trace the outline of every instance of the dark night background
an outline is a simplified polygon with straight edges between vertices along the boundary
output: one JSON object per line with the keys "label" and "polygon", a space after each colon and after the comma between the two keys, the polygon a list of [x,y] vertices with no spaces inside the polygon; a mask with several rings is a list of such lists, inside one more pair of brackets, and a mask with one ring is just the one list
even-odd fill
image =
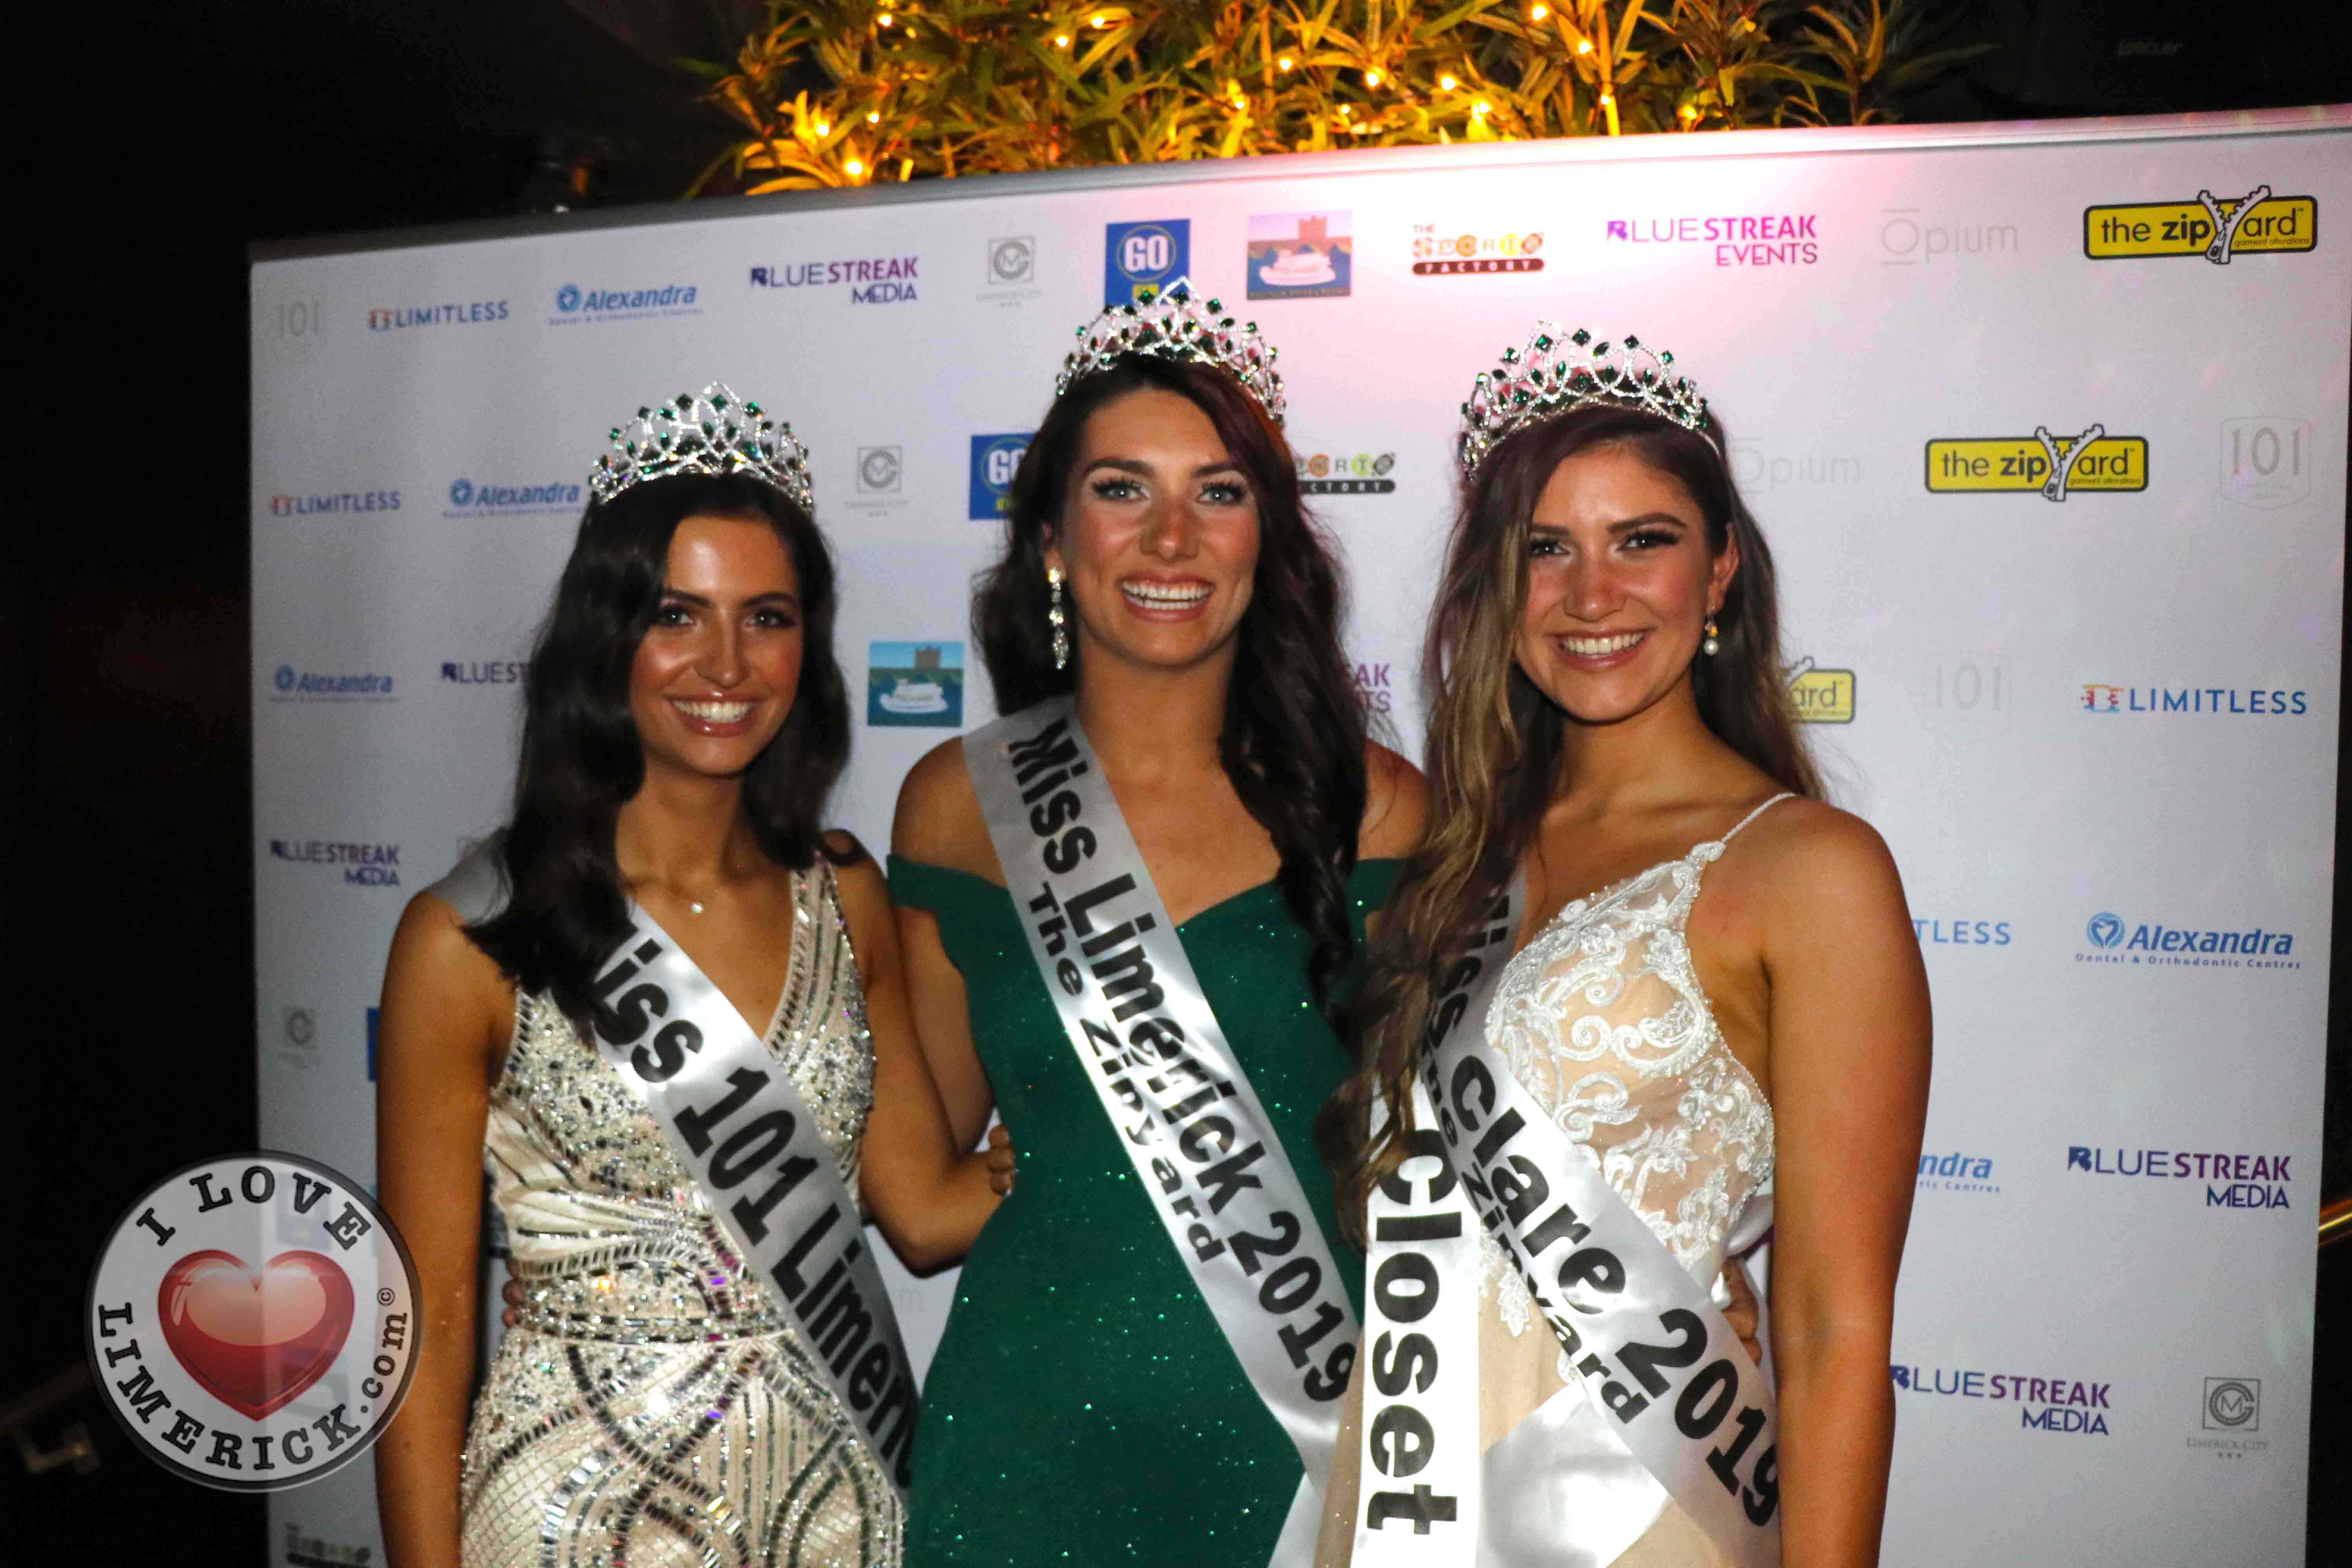
{"label": "dark night background", "polygon": [[[410,0],[395,6],[259,0],[160,8],[100,4],[16,14],[10,31],[18,69],[5,310],[20,350],[0,535],[0,1000],[18,1110],[0,1174],[12,1288],[0,1301],[0,1558],[18,1562],[255,1565],[265,1560],[262,1502],[185,1485],[140,1458],[88,1392],[19,1422],[26,1394],[79,1363],[85,1280],[102,1234],[136,1193],[181,1163],[256,1143],[248,637],[246,245],[251,241],[673,198],[728,141],[720,121],[691,110],[693,82],[655,62],[680,55],[721,58],[761,14],[753,0]],[[1962,121],[2352,100],[2352,13],[2338,0],[2227,5],[2153,0],[1966,0],[1951,5],[1956,34],[2003,46],[1911,106],[1913,118]],[[2352,1455],[2352,1245],[2321,1255],[2313,1528],[2341,1523]],[[2352,1191],[2352,1070],[2342,938],[2331,1005],[2326,1192]],[[75,1422],[86,1428],[100,1465],[28,1475],[20,1448],[54,1448]],[[2178,41],[2179,49],[2117,58],[2120,37]]]}

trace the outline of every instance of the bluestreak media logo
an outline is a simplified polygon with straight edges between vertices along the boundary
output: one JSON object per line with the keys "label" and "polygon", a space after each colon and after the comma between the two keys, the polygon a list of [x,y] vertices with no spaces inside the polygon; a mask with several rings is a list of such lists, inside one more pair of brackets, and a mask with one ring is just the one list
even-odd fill
{"label": "bluestreak media logo", "polygon": [[961,729],[963,712],[963,645],[959,641],[940,640],[915,642],[877,640],[869,644],[867,724],[877,727],[930,727]]}
{"label": "bluestreak media logo", "polygon": [[449,504],[443,513],[446,518],[479,518],[543,514],[577,514],[583,505],[583,487],[579,483],[561,479],[536,484],[501,484],[462,476],[453,480],[447,492]]}
{"label": "bluestreak media logo", "polygon": [[528,662],[518,658],[467,661],[441,661],[438,679],[445,684],[470,687],[506,687],[520,684],[528,671]]}
{"label": "bluestreak media logo", "polygon": [[880,304],[914,302],[918,298],[919,255],[902,255],[833,259],[807,259],[750,267],[750,286],[757,289],[794,290],[811,288],[845,289],[852,304]]}
{"label": "bluestreak media logo", "polygon": [[1916,1190],[1995,1194],[2002,1190],[1994,1179],[1995,1163],[1990,1157],[1956,1150],[1948,1153],[1923,1153],[1918,1161]]}
{"label": "bluestreak media logo", "polygon": [[975,521],[998,521],[1011,510],[1010,485],[1034,433],[1024,432],[994,435],[975,435],[971,437],[969,516]]}
{"label": "bluestreak media logo", "polygon": [[289,664],[281,664],[271,673],[269,700],[274,703],[295,702],[361,702],[382,703],[396,700],[394,675],[379,672],[324,672],[300,669]]}
{"label": "bluestreak media logo", "polygon": [[584,289],[571,282],[561,287],[555,297],[556,316],[551,317],[549,325],[564,326],[610,321],[688,316],[701,313],[697,285],[673,282],[649,287],[628,289]]}
{"label": "bluestreak media logo", "polygon": [[2237,688],[2144,687],[2084,682],[2078,707],[2085,713],[2104,716],[2127,714],[2225,717],[2235,716],[2298,717],[2308,713],[2308,695],[2305,689]]}
{"label": "bluestreak media logo", "polygon": [[2008,1371],[1994,1372],[1895,1363],[1889,1367],[1893,1384],[1904,1394],[1930,1398],[1962,1398],[2014,1405],[2020,1412],[2020,1429],[2087,1436],[2109,1436],[2108,1415],[2113,1412],[2111,1383],[2061,1375],[2032,1376]]}
{"label": "bluestreak media logo", "polygon": [[443,303],[371,308],[367,312],[368,329],[373,332],[404,331],[416,328],[485,324],[508,320],[509,313],[509,300],[503,299],[457,303]]}
{"label": "bluestreak media logo", "polygon": [[317,515],[345,515],[400,511],[402,505],[401,491],[394,489],[353,491],[274,493],[267,498],[267,512],[273,517],[304,517]]}
{"label": "bluestreak media logo", "polygon": [[1711,254],[1717,268],[1816,265],[1821,256],[1816,213],[1762,213],[1605,218],[1604,237],[1607,243],[1699,249]]}
{"label": "bluestreak media logo", "polygon": [[1189,218],[1108,224],[1106,227],[1105,307],[1134,304],[1147,289],[1161,291],[1177,281],[1190,278]]}
{"label": "bluestreak media logo", "polygon": [[268,853],[273,859],[289,864],[319,867],[340,872],[341,880],[350,885],[373,887],[399,887],[399,845],[274,838],[268,841]]}
{"label": "bluestreak media logo", "polygon": [[2291,1158],[2290,1154],[2114,1147],[2069,1146],[2066,1156],[2066,1170],[2094,1175],[2189,1182],[2203,1187],[2206,1207],[2290,1209]]}
{"label": "bluestreak media logo", "polygon": [[2076,963],[2131,966],[2293,970],[2301,968],[2301,961],[2294,957],[2294,933],[2257,926],[2241,931],[2170,926],[2160,922],[2131,923],[2111,911],[2098,911],[2087,921],[2083,931],[2088,946],[2076,952]]}
{"label": "bluestreak media logo", "polygon": [[1943,946],[2006,947],[2012,942],[2011,923],[2004,920],[1937,918],[1913,919],[1916,937],[1923,946]]}

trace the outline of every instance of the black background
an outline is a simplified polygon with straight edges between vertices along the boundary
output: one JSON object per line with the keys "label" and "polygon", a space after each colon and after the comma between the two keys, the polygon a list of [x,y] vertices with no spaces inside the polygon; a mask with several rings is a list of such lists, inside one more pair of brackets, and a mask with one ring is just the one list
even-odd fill
{"label": "black background", "polygon": [[[542,209],[674,197],[727,142],[722,123],[689,109],[693,82],[653,62],[681,53],[717,58],[759,11],[750,0],[409,1],[394,6],[262,0],[247,5],[82,5],[10,21],[14,79],[5,308],[16,405],[0,484],[0,1009],[12,1100],[0,1186],[11,1289],[0,1289],[0,1416],[29,1389],[79,1363],[83,1293],[97,1245],[131,1198],[165,1171],[256,1142],[250,746],[246,244]],[[2225,6],[2166,0],[1984,0],[1939,7],[2000,49],[1914,105],[1915,117],[1960,120],[2352,100],[2352,26],[2336,0]],[[0,1440],[0,1557],[14,1562],[252,1565],[264,1559],[262,1503],[181,1483],[143,1459],[88,1394],[22,1428],[37,1448],[80,1422],[101,1457],[95,1472],[28,1475],[13,1434]],[[2321,1255],[2312,1523],[2340,1522],[2352,1402],[2352,1245]],[[2351,1095],[2339,1089],[2328,1104],[2326,1191],[2352,1187]],[[2345,944],[2338,939],[2329,1035],[2330,1083],[2347,1083]],[[2308,1222],[2313,1185],[2294,1184]]]}

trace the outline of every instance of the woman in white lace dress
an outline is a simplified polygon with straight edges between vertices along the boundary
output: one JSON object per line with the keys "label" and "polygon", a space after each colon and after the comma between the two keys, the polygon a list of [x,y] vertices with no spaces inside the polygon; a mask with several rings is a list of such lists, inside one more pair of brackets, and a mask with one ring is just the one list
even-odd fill
{"label": "woman in white lace dress", "polygon": [[[1774,1225],[1766,1339],[1778,1402],[1779,1548],[1792,1564],[1875,1563],[1895,1421],[1886,1372],[1895,1291],[1925,1112],[1930,1032],[1925,975],[1894,862],[1868,825],[1823,803],[1781,683],[1772,562],[1726,467],[1720,428],[1692,388],[1641,350],[1540,335],[1474,394],[1464,445],[1466,492],[1430,627],[1429,830],[1391,899],[1360,1015],[1360,1068],[1328,1111],[1345,1215],[1360,1222],[1366,1194],[1406,1157],[1396,1140],[1362,1135],[1375,1103],[1402,1115],[1446,973],[1515,873],[1525,889],[1514,949],[1476,1027],[1532,1100],[1700,1287]],[[1486,1479],[1477,1563],[1641,1567],[1769,1560],[1769,1539],[1724,1544],[1578,1402],[1598,1405],[1490,1235],[1478,1308],[1478,1440]],[[1343,1434],[1322,1558],[1345,1563],[1356,1540],[1357,1441]]]}

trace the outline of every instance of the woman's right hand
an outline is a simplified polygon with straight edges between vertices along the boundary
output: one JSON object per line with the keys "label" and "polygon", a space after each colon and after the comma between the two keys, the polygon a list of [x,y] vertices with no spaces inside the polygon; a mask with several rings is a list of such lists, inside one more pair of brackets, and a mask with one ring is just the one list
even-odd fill
{"label": "woman's right hand", "polygon": [[991,1188],[1000,1197],[1009,1194],[1013,1188],[1015,1172],[1015,1156],[1008,1130],[1000,1121],[989,1129],[986,1148],[982,1154],[989,1172]]}

